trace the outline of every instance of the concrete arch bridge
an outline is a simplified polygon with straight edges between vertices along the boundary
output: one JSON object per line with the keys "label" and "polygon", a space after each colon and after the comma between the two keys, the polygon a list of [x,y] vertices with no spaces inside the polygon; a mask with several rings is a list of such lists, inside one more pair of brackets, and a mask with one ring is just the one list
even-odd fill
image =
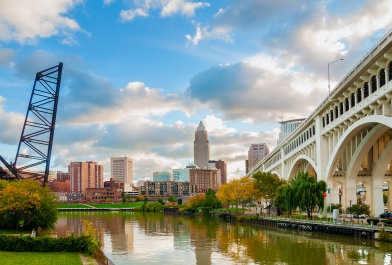
{"label": "concrete arch bridge", "polygon": [[[288,180],[301,171],[308,172],[319,180],[326,181],[332,192],[327,198],[327,203],[341,203],[344,208],[348,207],[351,199],[353,205],[360,200],[370,206],[372,215],[377,216],[384,211],[384,207],[392,210],[392,116],[392,31],[390,31],[343,79],[330,94],[296,130],[265,158],[261,161],[249,172],[248,176],[257,171],[270,172]],[[388,203],[384,206],[383,199],[383,191],[388,191]]]}

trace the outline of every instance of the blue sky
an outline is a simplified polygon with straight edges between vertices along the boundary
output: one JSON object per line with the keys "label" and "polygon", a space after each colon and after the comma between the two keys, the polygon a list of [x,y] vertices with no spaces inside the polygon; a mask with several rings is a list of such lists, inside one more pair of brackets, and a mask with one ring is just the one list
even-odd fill
{"label": "blue sky", "polygon": [[284,0],[210,1],[174,0],[34,0],[0,0],[0,154],[10,160],[15,156],[18,140],[36,72],[63,62],[64,68],[52,160],[52,169],[64,170],[71,161],[93,160],[105,165],[105,178],[109,178],[111,156],[126,155],[134,159],[135,179],[152,178],[152,171],[164,171],[183,167],[193,161],[193,148],[194,132],[201,119],[204,123],[210,135],[211,158],[224,160],[228,162],[229,178],[238,177],[244,174],[244,164],[250,144],[264,142],[275,148],[281,119],[307,117],[328,94],[327,66],[330,61],[344,58],[330,67],[332,89],[392,26],[392,1],[353,0],[337,1]]}

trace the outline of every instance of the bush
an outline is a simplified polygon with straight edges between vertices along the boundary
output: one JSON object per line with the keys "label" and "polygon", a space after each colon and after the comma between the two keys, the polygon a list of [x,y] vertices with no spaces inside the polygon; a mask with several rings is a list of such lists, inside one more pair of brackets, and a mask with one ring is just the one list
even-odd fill
{"label": "bush", "polygon": [[380,220],[376,218],[368,218],[367,221],[368,224],[371,224],[371,221],[373,221],[373,224],[376,225],[378,224]]}
{"label": "bush", "polygon": [[387,225],[392,225],[392,220],[381,220],[381,223],[383,223]]}
{"label": "bush", "polygon": [[95,244],[91,236],[86,236],[84,235],[75,237],[75,236],[64,237],[54,238],[47,236],[40,237],[20,236],[0,235],[0,251],[28,252],[80,252],[89,255],[93,254],[93,249],[95,248]]}

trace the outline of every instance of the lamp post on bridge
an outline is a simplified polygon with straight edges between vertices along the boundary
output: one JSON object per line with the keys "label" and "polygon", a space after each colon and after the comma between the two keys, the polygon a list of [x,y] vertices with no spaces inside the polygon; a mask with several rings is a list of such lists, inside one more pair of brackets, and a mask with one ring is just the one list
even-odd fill
{"label": "lamp post on bridge", "polygon": [[328,82],[329,96],[330,94],[330,76],[329,72],[331,71],[329,71],[330,65],[331,65],[336,62],[344,59],[338,59],[333,61],[329,63],[328,64]]}

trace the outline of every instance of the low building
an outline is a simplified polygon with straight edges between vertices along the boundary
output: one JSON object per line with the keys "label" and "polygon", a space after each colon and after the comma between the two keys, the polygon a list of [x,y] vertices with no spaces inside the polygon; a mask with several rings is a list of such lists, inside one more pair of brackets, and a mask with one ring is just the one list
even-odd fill
{"label": "low building", "polygon": [[62,192],[69,193],[70,191],[70,180],[58,180],[54,179],[56,180],[49,180],[47,184],[50,189],[55,192]]}
{"label": "low building", "polygon": [[123,191],[122,189],[110,188],[87,188],[86,191],[85,196],[85,200],[90,203],[114,202],[121,202],[123,201],[122,196]]}
{"label": "low building", "polygon": [[139,194],[149,198],[159,198],[166,199],[171,196],[175,197],[190,196],[190,182],[185,182],[165,181],[161,182],[145,181],[144,186],[139,187]]}
{"label": "low building", "polygon": [[124,181],[118,180],[116,180],[112,178],[109,179],[111,180],[105,181],[104,182],[104,188],[111,188],[120,189],[124,190]]}
{"label": "low building", "polygon": [[66,192],[55,192],[56,196],[58,196],[58,201],[62,202],[66,202],[68,199],[68,193]]}

